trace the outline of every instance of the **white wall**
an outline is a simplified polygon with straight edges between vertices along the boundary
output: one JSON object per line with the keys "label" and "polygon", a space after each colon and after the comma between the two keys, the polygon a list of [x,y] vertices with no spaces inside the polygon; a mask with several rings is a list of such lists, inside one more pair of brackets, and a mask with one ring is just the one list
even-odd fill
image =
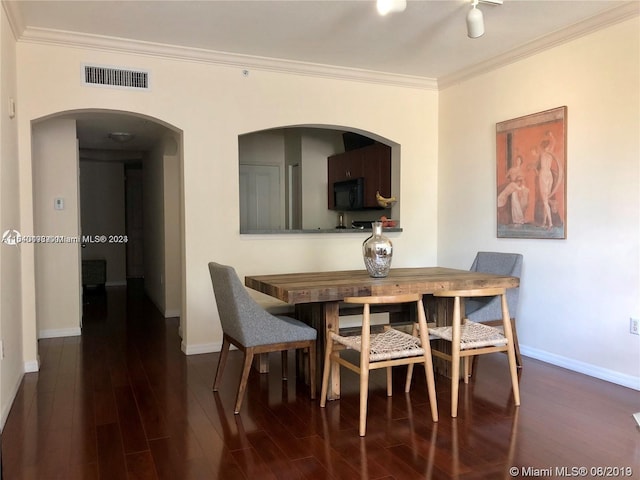
{"label": "white wall", "polygon": [[[17,88],[15,42],[4,9],[0,6],[0,230],[0,234],[9,229],[20,230],[19,201],[18,134],[17,117],[9,118],[9,98],[17,99]],[[4,426],[13,399],[20,383],[23,371],[21,285],[21,247],[0,244],[0,335],[4,348],[4,358],[0,358],[0,429]]]}
{"label": "white wall", "polygon": [[[629,334],[629,317],[640,317],[640,184],[640,75],[639,22],[638,17],[441,91],[440,97],[440,127],[438,263],[467,269],[478,249],[524,253],[524,267],[517,327],[523,353],[612,381],[640,389],[640,337]],[[568,147],[567,240],[496,239],[496,218],[495,123],[564,105],[568,106]]]}

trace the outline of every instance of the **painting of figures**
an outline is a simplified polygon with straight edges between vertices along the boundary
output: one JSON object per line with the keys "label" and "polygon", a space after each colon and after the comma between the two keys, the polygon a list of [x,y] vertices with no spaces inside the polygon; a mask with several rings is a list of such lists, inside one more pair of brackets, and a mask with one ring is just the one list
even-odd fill
{"label": "painting of figures", "polygon": [[496,124],[497,205],[497,238],[521,238],[566,239],[566,183],[567,177],[566,160],[566,134],[567,106],[549,110],[502,122]]}

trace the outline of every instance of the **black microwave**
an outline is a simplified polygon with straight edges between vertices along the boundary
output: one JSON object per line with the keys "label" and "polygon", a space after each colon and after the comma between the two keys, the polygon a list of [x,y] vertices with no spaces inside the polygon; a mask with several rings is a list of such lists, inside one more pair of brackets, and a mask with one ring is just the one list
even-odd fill
{"label": "black microwave", "polygon": [[358,178],[354,179],[334,183],[334,208],[339,211],[360,210],[364,208],[364,178]]}

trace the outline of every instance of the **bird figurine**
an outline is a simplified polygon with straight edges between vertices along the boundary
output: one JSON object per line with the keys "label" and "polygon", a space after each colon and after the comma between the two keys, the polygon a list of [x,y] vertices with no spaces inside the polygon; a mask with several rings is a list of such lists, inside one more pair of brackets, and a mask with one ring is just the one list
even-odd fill
{"label": "bird figurine", "polygon": [[396,197],[395,196],[389,197],[383,197],[378,190],[376,193],[376,199],[379,206],[383,208],[389,208],[394,205],[397,201]]}

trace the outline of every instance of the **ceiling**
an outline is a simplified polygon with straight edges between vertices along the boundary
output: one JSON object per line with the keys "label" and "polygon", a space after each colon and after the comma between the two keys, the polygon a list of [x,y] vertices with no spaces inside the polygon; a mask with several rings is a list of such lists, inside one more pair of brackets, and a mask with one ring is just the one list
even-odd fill
{"label": "ceiling", "polygon": [[203,1],[184,0],[164,1],[56,1],[4,1],[13,28],[19,38],[26,39],[46,33],[82,34],[82,40],[120,38],[142,42],[137,47],[169,45],[233,56],[237,63],[239,57],[248,65],[267,60],[293,65],[339,68],[361,73],[375,73],[429,80],[441,85],[499,59],[503,62],[557,43],[567,36],[573,38],[610,21],[622,10],[637,14],[640,1],[588,0],[505,0],[502,6],[480,4],[486,27],[485,35],[476,39],[467,38],[465,18],[472,5],[469,0],[409,1],[405,11],[379,16],[373,0]]}

